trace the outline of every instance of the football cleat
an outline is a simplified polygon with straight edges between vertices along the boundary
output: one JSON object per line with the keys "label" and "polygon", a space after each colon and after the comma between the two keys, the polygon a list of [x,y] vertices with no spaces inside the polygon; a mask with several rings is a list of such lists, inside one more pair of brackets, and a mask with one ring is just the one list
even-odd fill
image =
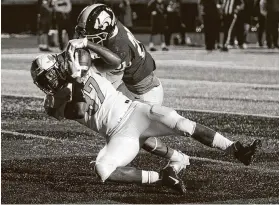
{"label": "football cleat", "polygon": [[165,186],[169,187],[174,190],[177,191],[181,194],[185,194],[186,192],[186,188],[183,181],[178,177],[176,172],[173,167],[167,167],[162,170],[161,169],[160,176],[161,182],[163,186]]}
{"label": "football cleat", "polygon": [[150,51],[156,51],[158,50],[154,47],[150,47]]}
{"label": "football cleat", "polygon": [[173,167],[177,174],[184,169],[186,169],[186,166],[189,165],[190,165],[189,158],[189,156],[185,154],[180,151],[179,152],[181,156],[181,159],[178,161],[169,161],[166,167]]}
{"label": "football cleat", "polygon": [[228,52],[229,50],[227,46],[223,46],[220,50],[224,52]]}
{"label": "football cleat", "polygon": [[163,46],[162,51],[168,51],[170,50],[166,47],[164,47]]}
{"label": "football cleat", "polygon": [[250,165],[253,160],[253,156],[254,156],[258,148],[259,149],[261,146],[261,140],[255,140],[255,141],[250,144],[251,145],[245,146],[244,146],[238,141],[234,143],[234,146],[236,150],[234,154],[237,159],[245,165]]}

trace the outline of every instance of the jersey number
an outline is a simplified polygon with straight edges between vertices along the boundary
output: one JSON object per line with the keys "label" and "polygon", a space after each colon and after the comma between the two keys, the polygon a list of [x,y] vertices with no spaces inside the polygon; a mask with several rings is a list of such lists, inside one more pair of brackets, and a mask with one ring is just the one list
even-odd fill
{"label": "jersey number", "polygon": [[134,36],[126,27],[124,27],[127,32],[127,35],[129,39],[134,46],[137,50],[140,57],[144,58],[145,54],[144,48],[143,48],[141,44]]}
{"label": "jersey number", "polygon": [[[94,78],[93,77],[89,77],[85,84],[84,89],[87,93],[85,93],[85,97],[88,105],[87,112],[89,116],[91,116],[95,114],[98,110],[100,106],[104,101],[105,98],[104,95],[101,90],[98,84]],[[99,99],[99,102],[97,102],[93,99],[92,98],[90,94],[94,88],[94,90],[98,99]]]}

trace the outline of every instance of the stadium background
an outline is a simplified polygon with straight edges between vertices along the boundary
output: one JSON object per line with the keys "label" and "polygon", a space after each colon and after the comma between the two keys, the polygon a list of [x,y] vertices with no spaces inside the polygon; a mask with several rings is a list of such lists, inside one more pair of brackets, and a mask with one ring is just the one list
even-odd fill
{"label": "stadium background", "polygon": [[[1,13],[2,20],[2,24],[1,28],[3,33],[15,33],[30,32],[35,34],[37,29],[37,15],[38,9],[37,0],[1,0],[2,14]],[[133,11],[137,13],[138,17],[134,22],[134,31],[138,33],[148,33],[150,28],[150,15],[147,10],[147,4],[148,0],[131,0],[131,6]],[[187,28],[187,32],[194,31],[196,26],[195,21],[197,14],[197,4],[198,0],[182,0],[182,4],[183,14],[182,18]],[[78,15],[82,9],[86,6],[91,4],[92,0],[71,0],[73,4],[71,19],[74,24]],[[117,15],[117,7],[120,1],[120,0],[109,0],[105,1],[112,5]]]}

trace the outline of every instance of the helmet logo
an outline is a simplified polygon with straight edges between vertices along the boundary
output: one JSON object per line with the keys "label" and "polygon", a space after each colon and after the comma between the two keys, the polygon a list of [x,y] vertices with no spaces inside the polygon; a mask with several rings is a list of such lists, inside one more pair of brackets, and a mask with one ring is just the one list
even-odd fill
{"label": "helmet logo", "polygon": [[94,27],[96,29],[104,30],[109,26],[113,24],[113,20],[110,16],[106,11],[102,11],[97,18],[95,22]]}

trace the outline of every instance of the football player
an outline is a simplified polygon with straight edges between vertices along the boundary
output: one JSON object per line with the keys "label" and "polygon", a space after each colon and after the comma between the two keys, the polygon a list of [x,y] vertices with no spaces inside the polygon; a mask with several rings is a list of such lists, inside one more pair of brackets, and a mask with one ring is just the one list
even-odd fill
{"label": "football player", "polygon": [[[139,183],[141,184],[161,182],[162,184],[180,192],[185,194],[185,188],[182,181],[178,177],[176,171],[171,167],[167,167],[159,173],[154,171],[141,170],[134,167],[125,166],[135,158],[143,144],[150,136],[154,136],[158,137],[162,136],[173,135],[190,136],[196,140],[208,146],[218,148],[232,154],[240,161],[246,165],[249,165],[256,150],[260,145],[260,140],[255,140],[251,145],[243,146],[239,141],[233,142],[216,132],[207,127],[183,117],[174,110],[170,108],[157,105],[151,105],[137,101],[132,101],[125,96],[120,92],[116,91],[112,84],[97,71],[92,68],[91,62],[81,60],[78,52],[68,59],[69,55],[64,53],[58,55],[46,54],[38,56],[32,63],[31,68],[31,75],[35,84],[47,94],[44,106],[49,114],[59,119],[67,118],[74,119],[80,123],[99,133],[105,138],[107,145],[99,153],[96,160],[95,168],[96,172],[102,181],[110,181],[127,183]],[[73,88],[81,85],[82,92],[86,100],[83,102],[84,114],[83,118],[77,117],[74,104],[79,101],[79,93],[74,91]],[[83,50],[82,55],[88,59],[90,54]],[[111,64],[116,63],[116,58],[112,58]],[[80,67],[80,63],[88,62]]]}
{"label": "football player", "polygon": [[[110,80],[115,87],[130,99],[135,100],[154,105],[155,104],[161,105],[163,101],[163,88],[160,81],[154,73],[156,65],[154,60],[142,43],[138,41],[130,31],[117,20],[111,8],[103,4],[93,4],[93,5],[86,7],[80,14],[77,21],[76,33],[79,38],[86,38],[90,41],[102,45],[110,50],[118,56],[121,60],[121,64],[118,68],[113,69],[106,73],[107,80]],[[188,156],[173,149],[168,147],[155,137],[151,137],[150,139],[146,140],[143,146],[143,149],[156,155],[169,159],[169,166],[180,167],[186,167]],[[74,50],[77,48],[82,48],[88,45],[82,41],[70,41],[68,49]],[[107,64],[101,56],[98,56],[101,58],[94,59],[94,65],[100,65],[100,69]],[[175,170],[177,171],[181,169],[180,168]]]}

